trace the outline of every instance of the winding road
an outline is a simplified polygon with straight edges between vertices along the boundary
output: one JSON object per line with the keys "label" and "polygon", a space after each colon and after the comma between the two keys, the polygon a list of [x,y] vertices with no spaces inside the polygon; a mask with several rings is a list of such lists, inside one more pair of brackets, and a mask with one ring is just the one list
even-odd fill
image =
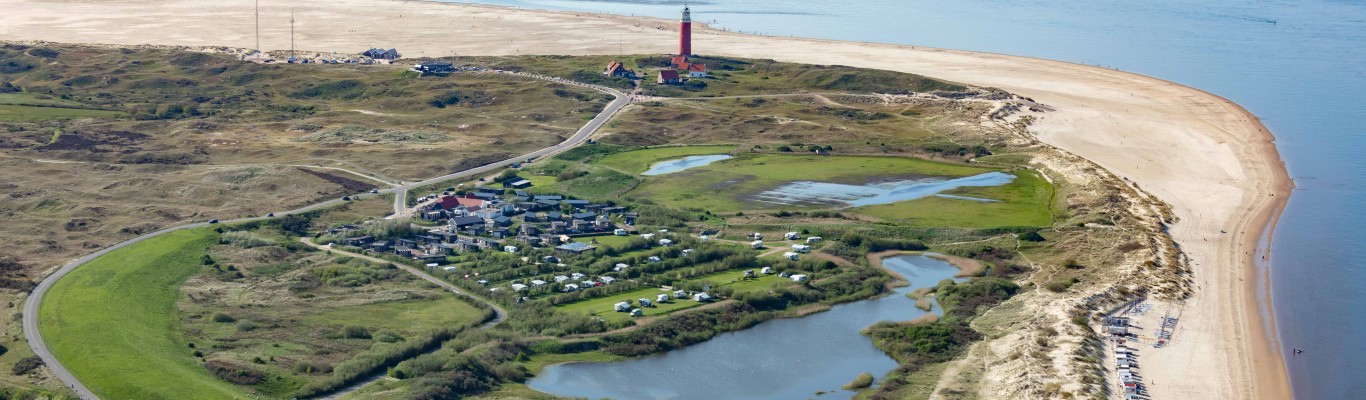
{"label": "winding road", "polygon": [[[615,97],[598,114],[569,138],[553,146],[517,157],[413,183],[404,183],[389,189],[380,190],[377,194],[364,194],[351,196],[356,199],[394,194],[394,218],[400,218],[411,214],[411,210],[406,205],[407,192],[413,188],[497,170],[512,164],[524,162],[529,158],[538,158],[554,155],[583,143],[618,112],[631,102],[631,96],[611,88],[584,84],[547,76],[501,71],[492,71],[488,73],[510,74],[588,88],[604,92]],[[68,262],[38,283],[23,306],[22,321],[24,334],[33,351],[62,383],[70,388],[82,399],[98,399],[94,392],[81,383],[47,348],[39,330],[39,312],[44,295],[59,280],[79,267],[107,253],[153,238],[176,231],[211,226],[210,222],[197,222],[163,229],[124,241]],[[496,324],[506,319],[506,312],[496,305],[480,297],[469,294],[413,268],[404,266],[409,272],[455,292],[467,295],[489,304],[497,311],[498,315],[490,324]],[[316,210],[344,203],[342,199],[331,199],[288,211],[275,213],[277,217]],[[222,221],[222,225],[265,220],[270,217],[249,217]],[[361,255],[347,254],[354,257],[369,258]],[[340,392],[345,393],[355,387]]]}

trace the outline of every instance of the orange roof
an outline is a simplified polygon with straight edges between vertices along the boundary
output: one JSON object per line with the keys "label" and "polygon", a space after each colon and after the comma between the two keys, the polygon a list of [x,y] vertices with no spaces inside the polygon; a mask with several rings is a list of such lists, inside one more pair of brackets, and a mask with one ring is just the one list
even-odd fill
{"label": "orange roof", "polygon": [[624,64],[616,60],[612,60],[609,64],[606,71],[609,75],[615,73],[620,70],[630,71],[630,69],[626,68]]}
{"label": "orange roof", "polygon": [[661,70],[659,74],[661,78],[668,80],[675,80],[679,79],[678,71],[672,70]]}
{"label": "orange roof", "polygon": [[688,62],[688,57],[681,55],[676,55],[678,56],[673,56],[670,62],[671,65],[678,68],[683,68]]}
{"label": "orange roof", "polygon": [[687,64],[686,70],[690,72],[706,72],[706,68],[705,64],[695,63]]}

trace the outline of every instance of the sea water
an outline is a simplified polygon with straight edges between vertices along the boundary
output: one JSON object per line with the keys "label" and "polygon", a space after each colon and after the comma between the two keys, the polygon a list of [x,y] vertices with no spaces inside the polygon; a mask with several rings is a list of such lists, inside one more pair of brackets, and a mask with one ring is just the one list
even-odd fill
{"label": "sea water", "polygon": [[[1366,229],[1366,143],[1366,25],[1366,0],[1227,0],[1080,1],[1076,0],[874,0],[844,1],[708,0],[691,2],[694,20],[729,30],[774,35],[918,45],[1021,55],[1110,67],[1166,79],[1224,96],[1251,110],[1278,137],[1277,145],[1297,186],[1276,231],[1270,266],[1272,297],[1283,349],[1302,348],[1300,356],[1285,355],[1296,396],[1302,399],[1346,399],[1366,394],[1366,273],[1366,246],[1360,245]],[[531,8],[642,15],[677,19],[683,0],[484,0],[475,2]],[[694,50],[706,54],[705,42],[698,41]]]}

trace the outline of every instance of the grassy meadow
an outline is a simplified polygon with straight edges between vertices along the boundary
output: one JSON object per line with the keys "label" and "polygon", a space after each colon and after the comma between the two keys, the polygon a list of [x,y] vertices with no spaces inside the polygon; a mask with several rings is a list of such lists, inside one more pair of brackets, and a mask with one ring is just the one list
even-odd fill
{"label": "grassy meadow", "polygon": [[995,200],[995,202],[986,202],[931,196],[909,201],[887,204],[858,207],[850,210],[856,213],[916,226],[947,226],[973,228],[986,228],[1006,226],[1052,226],[1053,214],[1051,205],[1054,201],[1054,187],[1033,170],[1021,170],[1012,172],[1017,178],[1006,185],[991,187],[968,187],[949,190],[941,194]]}
{"label": "grassy meadow", "polygon": [[224,398],[245,397],[246,391],[216,378],[199,365],[179,328],[176,306],[180,284],[200,270],[203,250],[217,242],[217,234],[207,228],[174,232],[109,253],[74,271],[54,285],[47,295],[40,311],[40,328],[49,347],[61,362],[88,387],[105,398]]}

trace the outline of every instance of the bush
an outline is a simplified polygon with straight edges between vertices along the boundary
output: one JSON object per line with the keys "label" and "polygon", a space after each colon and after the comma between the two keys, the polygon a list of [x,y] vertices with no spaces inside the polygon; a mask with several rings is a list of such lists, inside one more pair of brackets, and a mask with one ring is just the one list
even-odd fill
{"label": "bush", "polygon": [[264,246],[272,244],[272,241],[262,236],[250,231],[233,231],[223,233],[220,237],[220,243],[225,244],[229,244],[244,248],[250,248]]}
{"label": "bush", "polygon": [[1022,234],[1020,237],[1021,240],[1032,242],[1042,242],[1046,240],[1043,236],[1036,231],[1033,231]]}
{"label": "bush", "polygon": [[215,313],[211,318],[212,322],[223,323],[231,323],[236,321],[235,318],[225,313]]}
{"label": "bush", "polygon": [[250,321],[243,321],[236,326],[237,331],[242,332],[247,332],[255,330],[261,327],[257,323]]}
{"label": "bush", "polygon": [[864,372],[859,375],[851,382],[843,386],[843,389],[850,390],[856,390],[870,387],[874,380],[873,376],[869,372]]}
{"label": "bush", "polygon": [[357,325],[349,325],[341,328],[341,334],[343,338],[358,339],[370,339],[371,335],[369,329],[365,327]]}
{"label": "bush", "polygon": [[15,375],[26,375],[40,367],[44,364],[40,357],[36,356],[31,356],[19,360],[12,368],[12,373]]}

